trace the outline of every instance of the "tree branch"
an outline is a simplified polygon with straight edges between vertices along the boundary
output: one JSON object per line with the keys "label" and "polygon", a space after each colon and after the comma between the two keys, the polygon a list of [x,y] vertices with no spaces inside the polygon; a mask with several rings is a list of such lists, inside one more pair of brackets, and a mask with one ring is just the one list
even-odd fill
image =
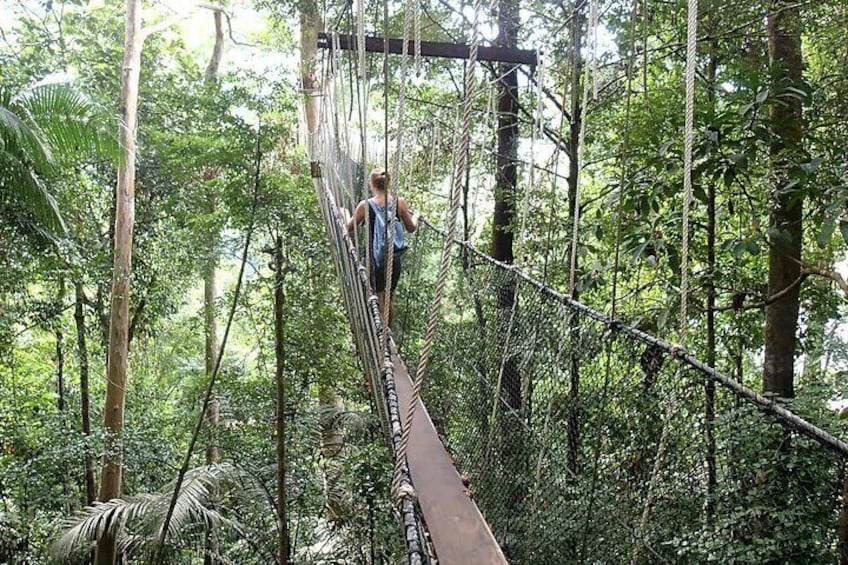
{"label": "tree branch", "polygon": [[803,270],[800,276],[788,286],[771,296],[759,302],[750,304],[744,304],[744,293],[741,300],[732,304],[715,308],[714,312],[733,311],[740,311],[757,309],[761,309],[778,301],[785,296],[801,285],[811,273]]}
{"label": "tree branch", "polygon": [[831,280],[835,282],[845,297],[848,298],[848,283],[841,274],[837,272],[816,267],[805,267],[802,271],[803,274],[808,275],[817,275]]}

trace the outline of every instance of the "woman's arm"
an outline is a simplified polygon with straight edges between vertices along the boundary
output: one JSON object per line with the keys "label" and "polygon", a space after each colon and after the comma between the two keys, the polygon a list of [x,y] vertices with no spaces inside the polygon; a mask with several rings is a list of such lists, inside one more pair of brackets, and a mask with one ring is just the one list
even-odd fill
{"label": "woman's arm", "polygon": [[407,232],[412,233],[416,231],[418,225],[419,215],[411,213],[405,199],[403,198],[399,198],[398,203],[398,214],[402,221]]}
{"label": "woman's arm", "polygon": [[355,209],[353,214],[347,223],[347,230],[349,234],[354,231],[355,226],[364,222],[367,204],[368,203],[364,200],[359,202],[359,203]]}

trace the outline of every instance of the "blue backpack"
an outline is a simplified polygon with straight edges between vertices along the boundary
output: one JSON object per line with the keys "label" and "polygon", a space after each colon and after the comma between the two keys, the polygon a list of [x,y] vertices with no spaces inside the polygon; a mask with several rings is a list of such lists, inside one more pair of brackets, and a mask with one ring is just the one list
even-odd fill
{"label": "blue backpack", "polygon": [[[370,210],[371,222],[372,260],[376,269],[384,269],[386,262],[386,219],[390,224],[396,212],[393,206],[389,205],[387,219],[383,208],[374,202],[372,198],[368,200]],[[402,223],[396,219],[395,223],[394,246],[394,256],[398,258],[405,250]]]}

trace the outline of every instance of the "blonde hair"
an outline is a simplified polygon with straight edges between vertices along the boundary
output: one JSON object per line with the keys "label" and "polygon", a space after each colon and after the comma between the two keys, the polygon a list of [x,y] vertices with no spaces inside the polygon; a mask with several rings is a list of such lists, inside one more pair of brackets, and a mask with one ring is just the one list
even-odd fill
{"label": "blonde hair", "polygon": [[375,171],[370,174],[369,183],[372,188],[381,192],[385,192],[388,184],[390,181],[390,176],[388,172],[384,171]]}

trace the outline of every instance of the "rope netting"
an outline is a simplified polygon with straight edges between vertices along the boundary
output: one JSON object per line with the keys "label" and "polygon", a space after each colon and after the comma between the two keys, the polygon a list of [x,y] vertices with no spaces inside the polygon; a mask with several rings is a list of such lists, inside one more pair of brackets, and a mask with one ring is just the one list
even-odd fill
{"label": "rope netting", "polygon": [[[357,244],[347,230],[340,215],[342,210],[353,210],[357,201],[357,188],[362,185],[363,168],[348,154],[350,143],[344,135],[345,125],[336,122],[334,82],[329,80],[322,98],[321,127],[316,137],[312,165],[312,174],[319,206],[328,234],[333,261],[340,281],[342,296],[355,344],[373,401],[394,458],[398,460],[402,434],[401,413],[395,386],[391,345],[380,340],[383,328],[379,302],[371,287],[367,268],[361,259]],[[417,502],[410,496],[398,500],[398,508],[405,535],[409,564],[414,565],[430,562],[424,526]],[[406,461],[402,459],[396,472],[396,487],[405,492],[413,491]]]}
{"label": "rope netting", "polygon": [[[423,397],[437,429],[459,468],[469,479],[473,495],[511,563],[554,564],[570,562],[614,563],[701,562],[779,562],[832,563],[840,550],[838,524],[842,510],[847,445],[780,406],[707,367],[675,346],[615,322],[458,241],[448,279],[442,320]],[[423,322],[434,283],[444,234],[429,226],[419,232],[406,256],[407,272],[397,292],[395,334],[407,364],[414,366],[423,340]],[[705,383],[715,381],[714,455],[708,453]],[[715,459],[717,481],[708,502],[708,461],[710,455]],[[651,518],[641,524],[648,504]]]}
{"label": "rope netting", "polygon": [[[336,170],[316,171],[312,173],[322,175],[314,178],[320,207],[328,230],[333,258],[341,284],[343,299],[347,311],[353,337],[375,406],[389,441],[389,445],[394,455],[398,451],[401,439],[401,414],[394,382],[394,369],[391,359],[391,349],[382,352],[378,336],[382,325],[377,297],[370,290],[366,269],[360,260],[357,250],[337,215],[339,208],[337,199],[342,193],[338,190],[340,178]],[[429,563],[425,533],[419,509],[412,498],[402,498],[399,510],[404,528],[410,564]],[[400,473],[400,485],[411,485],[409,471],[404,461]]]}

